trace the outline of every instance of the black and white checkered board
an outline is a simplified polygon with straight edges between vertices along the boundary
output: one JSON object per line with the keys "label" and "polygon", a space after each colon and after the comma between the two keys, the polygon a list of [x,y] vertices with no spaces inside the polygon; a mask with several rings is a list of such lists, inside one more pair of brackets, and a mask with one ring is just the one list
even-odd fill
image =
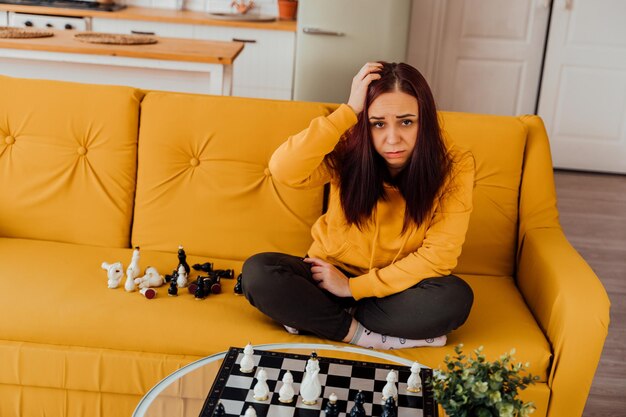
{"label": "black and white checkered board", "polygon": [[[282,378],[287,369],[293,374],[294,388],[297,394],[304,374],[306,363],[310,356],[268,351],[254,351],[255,368],[253,374],[240,373],[239,364],[243,355],[243,348],[231,348],[224,360],[218,375],[205,401],[200,417],[212,417],[218,401],[224,405],[228,417],[243,416],[248,406],[252,405],[255,409],[258,417],[325,417],[324,411],[330,394],[335,393],[338,398],[339,417],[347,417],[353,405],[356,393],[361,389],[365,398],[364,406],[367,416],[380,417],[383,408],[382,393],[388,372],[393,369],[398,373],[398,417],[437,417],[437,412],[431,389],[426,383],[432,375],[432,369],[422,368],[420,374],[424,389],[419,393],[411,393],[406,390],[406,383],[411,372],[409,367],[322,357],[318,357],[320,368],[319,378],[323,388],[321,398],[316,405],[304,405],[298,395],[291,404],[284,404],[278,401],[278,393],[282,384]],[[256,401],[253,397],[253,388],[257,381],[255,377],[259,367],[263,367],[268,375],[267,383],[270,389],[270,398],[265,401]]]}

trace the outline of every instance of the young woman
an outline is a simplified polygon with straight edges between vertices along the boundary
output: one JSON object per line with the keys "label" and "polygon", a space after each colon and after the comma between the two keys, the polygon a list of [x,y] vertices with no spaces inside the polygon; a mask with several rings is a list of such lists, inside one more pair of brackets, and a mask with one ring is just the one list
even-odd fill
{"label": "young woman", "polygon": [[292,332],[305,331],[330,339],[378,349],[445,345],[447,333],[463,324],[468,317],[473,301],[472,289],[462,280],[451,273],[461,252],[472,207],[474,164],[471,154],[446,143],[441,132],[432,93],[420,72],[407,64],[367,63],[353,79],[349,100],[328,116],[314,119],[308,128],[287,140],[273,153],[269,167],[274,180],[295,188],[315,187],[330,182],[330,198],[327,212],[319,218],[312,228],[313,243],[305,258],[276,253],[263,253],[252,256],[243,264],[243,292],[251,304]]}

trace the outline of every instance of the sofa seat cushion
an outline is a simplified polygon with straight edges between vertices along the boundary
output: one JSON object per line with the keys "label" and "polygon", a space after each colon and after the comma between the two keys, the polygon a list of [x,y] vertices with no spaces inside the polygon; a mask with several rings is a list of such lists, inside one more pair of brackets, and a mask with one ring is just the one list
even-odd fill
{"label": "sofa seat cushion", "polygon": [[[291,336],[284,329],[249,305],[244,298],[233,293],[234,280],[223,280],[223,293],[198,301],[184,289],[178,297],[167,297],[167,287],[160,287],[158,297],[149,301],[137,292],[127,294],[122,287],[108,290],[106,274],[99,265],[104,261],[113,262],[120,260],[126,267],[131,257],[131,249],[104,248],[49,242],[2,238],[0,242],[0,253],[7,254],[0,262],[0,278],[14,281],[17,285],[5,285],[0,293],[0,302],[11,315],[0,321],[0,338],[9,341],[197,357],[225,350],[230,346],[243,346],[247,343],[259,344],[289,342],[323,343],[327,341],[311,336]],[[507,277],[465,276],[475,292],[475,304],[467,323],[449,336],[448,346],[444,348],[427,348],[394,351],[400,356],[417,360],[429,366],[438,366],[446,354],[452,353],[454,345],[463,342],[468,350],[484,344],[487,356],[495,358],[512,348],[517,348],[516,360],[530,362],[532,372],[545,380],[550,358],[549,346],[511,279]],[[170,272],[178,263],[174,247],[172,253],[141,251],[141,267],[154,266],[162,273]],[[239,261],[211,259],[217,268],[241,268]],[[133,360],[139,368],[146,366],[148,370],[155,365],[150,361],[144,362],[144,355],[136,355]],[[188,256],[189,263],[204,262],[210,259]],[[50,355],[50,361],[63,360],[63,355]]]}
{"label": "sofa seat cushion", "polygon": [[129,247],[136,172],[137,142],[140,103],[143,93],[134,88],[70,83],[45,80],[16,79],[0,76],[0,236],[108,246]]}

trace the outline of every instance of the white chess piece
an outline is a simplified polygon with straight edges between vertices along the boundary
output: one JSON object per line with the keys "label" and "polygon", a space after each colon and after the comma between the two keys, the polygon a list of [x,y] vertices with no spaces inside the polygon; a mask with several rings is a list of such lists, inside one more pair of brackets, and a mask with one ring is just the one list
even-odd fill
{"label": "white chess piece", "polygon": [[295,395],[295,391],[293,385],[293,375],[287,370],[282,379],[283,384],[279,391],[279,401],[282,403],[289,403],[293,402],[293,398]]}
{"label": "white chess piece", "polygon": [[126,271],[125,290],[129,292],[135,291],[136,286],[134,280],[136,278],[140,275],[140,269],[139,264],[140,254],[139,247],[136,247],[133,252],[131,262]]}
{"label": "white chess piece", "polygon": [[263,368],[259,368],[256,378],[257,378],[257,382],[253,389],[254,394],[253,396],[255,400],[260,401],[267,401],[269,394],[269,387],[267,384],[267,372]]}
{"label": "white chess piece", "polygon": [[144,297],[148,299],[152,299],[156,297],[157,293],[157,292],[155,289],[151,288],[141,288],[139,291]]}
{"label": "white chess piece", "polygon": [[257,414],[255,410],[252,406],[249,406],[247,410],[245,412],[244,417],[257,417]]}
{"label": "white chess piece", "polygon": [[248,343],[243,350],[244,354],[240,363],[240,372],[245,373],[250,373],[254,371],[253,349],[252,344]]}
{"label": "white chess piece", "polygon": [[388,397],[393,397],[397,402],[398,390],[397,392],[396,382],[398,381],[396,372],[392,370],[388,373],[386,379],[387,383],[382,390],[382,398],[384,402]]}
{"label": "white chess piece", "polygon": [[319,380],[319,373],[320,369],[318,360],[314,356],[307,361],[306,370],[303,380],[300,386],[300,394],[302,398],[302,402],[306,405],[315,405],[322,391],[321,384]]}
{"label": "white chess piece", "polygon": [[150,266],[146,268],[145,275],[142,277],[137,278],[133,281],[139,286],[140,289],[156,287],[163,285],[164,281],[163,276],[159,274],[158,270],[154,267]]}
{"label": "white chess piece", "polygon": [[187,286],[188,275],[183,265],[182,264],[178,266],[177,287],[179,288],[183,288]]}
{"label": "white chess piece", "polygon": [[101,268],[107,271],[108,284],[108,288],[114,289],[118,287],[120,283],[122,278],[124,275],[123,266],[121,262],[116,262],[112,264],[106,262],[101,263]]}
{"label": "white chess piece", "polygon": [[420,366],[418,362],[414,362],[411,368],[411,374],[407,381],[407,391],[415,393],[421,392],[422,384],[419,372],[420,372]]}

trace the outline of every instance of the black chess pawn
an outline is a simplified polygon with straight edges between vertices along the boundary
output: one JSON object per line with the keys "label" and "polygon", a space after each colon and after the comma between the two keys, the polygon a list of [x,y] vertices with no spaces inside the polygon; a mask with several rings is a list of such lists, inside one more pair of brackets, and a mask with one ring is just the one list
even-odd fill
{"label": "black chess pawn", "polygon": [[176,281],[176,279],[172,279],[170,282],[170,285],[168,289],[168,295],[171,296],[177,296],[178,294],[178,289]]}
{"label": "black chess pawn", "polygon": [[193,265],[193,269],[197,271],[201,271],[207,273],[209,273],[213,271],[213,264],[209,262],[205,262],[207,263],[199,264],[195,264]]}
{"label": "black chess pawn", "polygon": [[329,400],[324,410],[325,416],[326,417],[338,417],[339,415],[339,410],[337,404],[337,396],[333,393],[329,396]]}
{"label": "black chess pawn", "polygon": [[237,278],[236,283],[234,287],[234,293],[240,295],[244,294],[243,293],[242,286],[242,274],[239,274]]}
{"label": "black chess pawn", "polygon": [[201,281],[201,277],[199,277],[197,282],[196,282],[194,294],[195,299],[200,300],[205,298],[208,294],[205,290],[203,283]]}
{"label": "black chess pawn", "polygon": [[189,277],[190,271],[190,267],[188,264],[186,260],[186,254],[182,246],[183,245],[180,245],[178,251],[178,255],[179,265],[183,265],[184,269]]}
{"label": "black chess pawn", "polygon": [[221,278],[229,279],[233,279],[234,277],[234,270],[232,269],[228,269],[222,270],[224,269],[220,269],[214,271],[216,275],[220,277]]}
{"label": "black chess pawn", "polygon": [[366,417],[366,413],[364,407],[364,397],[363,392],[359,390],[355,397],[354,401],[355,403],[350,412],[349,416],[352,417]]}
{"label": "black chess pawn", "polygon": [[381,416],[382,417],[397,417],[397,411],[395,399],[391,396],[390,395],[385,402]]}
{"label": "black chess pawn", "polygon": [[213,414],[213,417],[222,417],[226,416],[225,408],[221,402],[218,402],[218,403]]}
{"label": "black chess pawn", "polygon": [[220,276],[218,275],[210,275],[207,281],[207,285],[209,289],[213,294],[217,294],[221,293],[221,287]]}

